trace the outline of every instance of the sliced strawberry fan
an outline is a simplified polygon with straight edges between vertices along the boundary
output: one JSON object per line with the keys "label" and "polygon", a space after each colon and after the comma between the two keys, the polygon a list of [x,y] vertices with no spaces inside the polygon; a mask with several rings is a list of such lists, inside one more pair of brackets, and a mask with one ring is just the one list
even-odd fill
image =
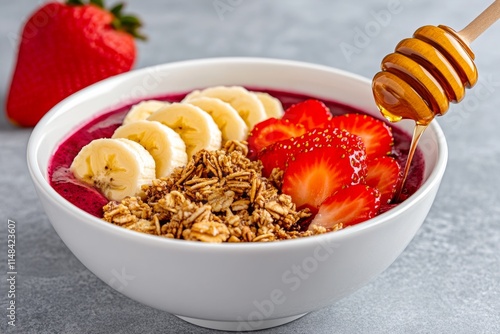
{"label": "sliced strawberry fan", "polygon": [[286,110],[283,116],[283,118],[295,124],[300,124],[304,126],[307,130],[311,130],[317,128],[323,128],[327,126],[329,121],[332,117],[331,113],[328,107],[322,102],[314,99],[310,99],[293,105]]}
{"label": "sliced strawberry fan", "polygon": [[383,205],[390,203],[394,196],[398,185],[402,178],[402,169],[398,162],[394,158],[387,156],[383,156],[367,160],[367,166],[368,172],[366,180],[366,184],[379,190],[381,194],[381,201]]}
{"label": "sliced strawberry fan", "polygon": [[330,122],[331,127],[343,129],[353,134],[360,136],[365,144],[367,156],[371,157],[387,155],[391,153],[393,142],[393,137],[391,128],[384,122],[368,115],[358,114],[347,114],[338,116],[332,118]]}
{"label": "sliced strawberry fan", "polygon": [[325,147],[297,154],[294,161],[291,161],[283,176],[282,192],[291,196],[292,199],[298,208],[308,207],[311,208],[318,208],[323,202],[327,198],[337,191],[348,186],[359,184],[364,182],[366,167],[364,161],[357,161],[350,156],[346,149],[339,147]]}
{"label": "sliced strawberry fan", "polygon": [[322,129],[318,128],[307,132],[299,137],[291,138],[277,142],[264,148],[259,154],[258,159],[262,161],[263,165],[263,175],[268,177],[274,168],[278,168],[285,171],[290,161],[293,161],[296,155],[303,152],[311,151],[318,148],[327,147],[341,147],[347,150],[351,155],[354,154],[359,160],[363,160],[365,155],[365,150],[363,142],[359,136],[353,135],[346,131],[336,128],[331,129],[329,128]]}
{"label": "sliced strawberry fan", "polygon": [[321,205],[317,213],[310,223],[309,228],[311,231],[316,226],[321,226],[329,230],[341,227],[351,226],[367,220],[376,216],[380,207],[380,194],[377,189],[364,185],[354,185],[338,191],[326,199]]}
{"label": "sliced strawberry fan", "polygon": [[299,124],[295,124],[285,119],[270,118],[257,124],[256,124],[249,134],[247,141],[249,150],[248,158],[255,159],[262,149],[276,142],[294,137],[300,136],[307,131],[305,127]]}

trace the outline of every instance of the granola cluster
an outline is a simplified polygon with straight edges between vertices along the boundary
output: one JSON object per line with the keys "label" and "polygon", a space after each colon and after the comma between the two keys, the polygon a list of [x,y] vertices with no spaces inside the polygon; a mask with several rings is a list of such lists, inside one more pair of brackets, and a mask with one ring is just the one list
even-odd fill
{"label": "granola cluster", "polygon": [[248,149],[245,142],[228,141],[221,150],[211,151],[203,150],[194,155],[185,167],[176,169],[169,177],[154,180],[151,186],[143,186],[144,195],[142,199],[138,197],[128,197],[119,202],[112,201],[103,207],[105,221],[136,231],[171,238],[209,242],[262,242],[297,238],[326,232],[325,228],[319,227],[311,231],[301,231],[300,221],[310,216],[309,210],[297,210],[289,195],[280,194],[279,188],[283,174],[276,169],[268,180],[261,175],[262,167],[260,161],[251,161],[246,156]]}

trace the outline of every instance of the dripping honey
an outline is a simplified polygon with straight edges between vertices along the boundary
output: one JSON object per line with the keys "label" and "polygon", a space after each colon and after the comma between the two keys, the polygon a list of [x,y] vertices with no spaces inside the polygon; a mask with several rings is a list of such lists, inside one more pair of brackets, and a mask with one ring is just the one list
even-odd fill
{"label": "dripping honey", "polygon": [[450,28],[443,26],[425,26],[418,29],[411,38],[405,39],[396,46],[395,52],[386,56],[382,61],[381,67],[382,71],[376,74],[373,80],[372,87],[375,101],[382,114],[391,122],[396,122],[406,118],[415,121],[413,137],[402,180],[398,186],[395,198],[396,202],[402,190],[419,140],[424,131],[434,118],[447,112],[450,102],[455,103],[461,101],[465,94],[465,88],[471,88],[478,80],[477,70],[474,64],[474,55],[467,44]]}

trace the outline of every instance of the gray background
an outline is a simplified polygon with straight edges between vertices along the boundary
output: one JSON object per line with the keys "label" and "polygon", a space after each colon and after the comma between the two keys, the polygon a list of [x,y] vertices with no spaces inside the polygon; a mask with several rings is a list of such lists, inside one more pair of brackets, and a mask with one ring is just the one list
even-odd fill
{"label": "gray background", "polygon": [[[473,44],[480,76],[479,86],[469,92],[463,103],[452,107],[450,114],[439,119],[449,144],[449,164],[433,208],[414,240],[390,268],[365,287],[332,306],[309,314],[295,322],[262,332],[267,333],[479,333],[500,333],[500,227],[499,223],[500,115],[500,24],[496,24]],[[350,58],[341,52],[340,43],[354,44],[355,29],[363,29],[374,20],[373,13],[388,8],[389,0],[359,1],[236,1],[147,1],[129,0],[129,10],[139,13],[147,24],[146,31],[150,38],[149,42],[139,44],[138,68],[161,63],[187,59],[223,56],[253,56],[292,59],[333,66],[368,77],[377,72],[382,58],[392,51],[398,41],[411,35],[416,28],[425,24],[444,24],[459,29],[489,4],[489,0],[399,1],[398,11]],[[69,251],[53,230],[38,201],[28,174],[25,159],[26,144],[31,130],[12,127],[0,113],[0,307],[0,332],[7,331],[6,298],[7,218],[17,221],[17,333],[154,333],[209,333],[213,331],[193,326],[169,314],[142,305],[123,296],[96,278]],[[0,4],[0,96],[2,109],[17,49],[12,43],[19,32],[21,23],[40,1],[36,0],[4,1]],[[215,5],[220,2],[230,5],[230,10],[218,14]]]}

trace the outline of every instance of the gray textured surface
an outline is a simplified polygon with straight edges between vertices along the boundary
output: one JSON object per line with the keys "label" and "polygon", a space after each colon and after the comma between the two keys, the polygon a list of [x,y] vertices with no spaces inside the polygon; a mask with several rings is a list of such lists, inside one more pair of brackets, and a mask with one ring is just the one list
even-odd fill
{"label": "gray textured surface", "polygon": [[[500,47],[500,24],[496,24],[474,43],[482,88],[469,91],[465,101],[440,120],[449,143],[449,164],[439,193],[429,216],[411,244],[389,269],[365,287],[332,306],[310,314],[290,324],[262,332],[269,333],[500,333],[500,179],[500,134],[497,129],[500,124]],[[342,42],[352,44],[356,27],[363,29],[373,18],[371,11],[379,11],[395,1],[387,0],[359,1],[237,1],[221,0],[217,2],[232,4],[231,10],[219,15],[212,1],[147,1],[129,0],[129,9],[140,13],[147,24],[148,43],[140,45],[139,67],[185,59],[221,56],[257,56],[292,59],[328,65],[370,77],[377,71],[380,61],[402,38],[409,37],[416,28],[425,24],[444,24],[459,29],[492,1],[487,0],[399,1],[399,11],[348,61],[339,46]],[[25,159],[25,150],[30,131],[9,126],[1,112],[0,121],[0,332],[8,331],[6,313],[6,222],[8,218],[17,221],[18,280],[17,285],[17,333],[208,333],[212,331],[193,326],[171,315],[142,305],[122,296],[95,277],[72,255],[53,230],[39,203],[28,175]],[[11,42],[20,29],[20,24],[41,0],[20,0],[0,3],[0,97],[3,107],[16,49]]]}

